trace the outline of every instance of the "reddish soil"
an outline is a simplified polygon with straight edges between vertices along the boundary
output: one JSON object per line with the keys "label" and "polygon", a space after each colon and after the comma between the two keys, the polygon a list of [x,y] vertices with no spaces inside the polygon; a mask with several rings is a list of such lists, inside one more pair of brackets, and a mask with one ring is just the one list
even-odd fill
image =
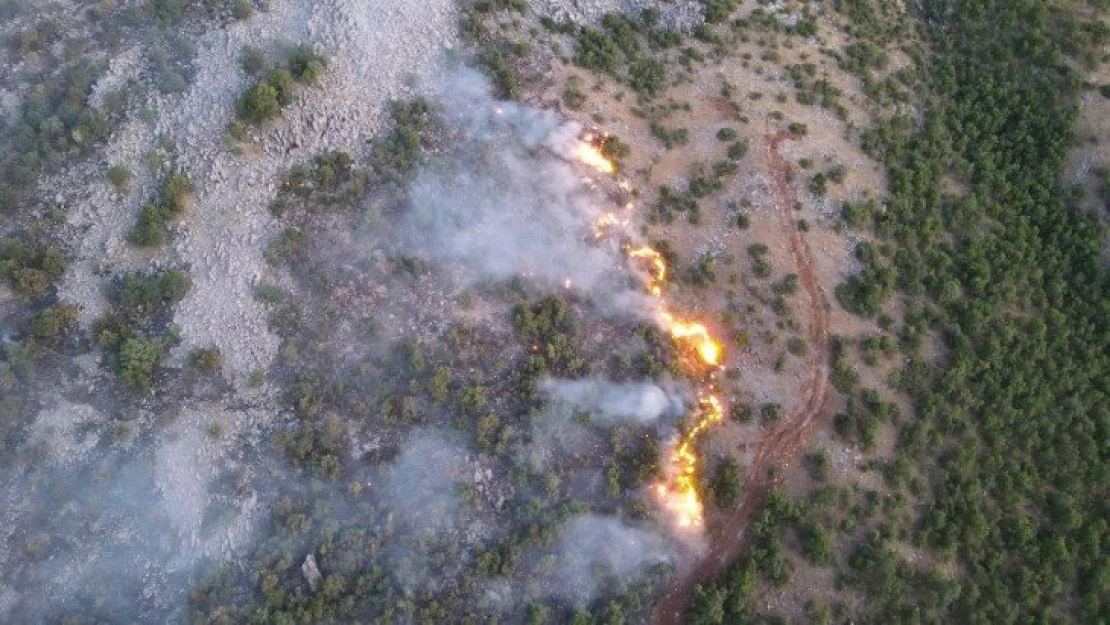
{"label": "reddish soil", "polygon": [[791,165],[780,153],[781,143],[794,137],[788,131],[765,136],[766,162],[772,174],[776,210],[790,242],[790,251],[799,279],[808,296],[809,340],[812,355],[808,374],[799,391],[804,399],[801,405],[773,428],[759,442],[754,459],[748,467],[742,500],[737,508],[715,522],[722,530],[711,539],[707,554],[687,570],[678,573],[653,610],[652,622],[661,625],[678,624],[682,619],[682,612],[689,603],[695,586],[720,574],[743,554],[748,545],[747,525],[767,494],[777,485],[781,471],[769,476],[771,468],[788,466],[799,457],[815,430],[828,419],[829,413],[824,407],[829,397],[827,362],[829,330],[829,304],[824,290],[816,278],[812,253],[803,233],[798,230],[794,207],[797,200],[797,190],[790,182]]}

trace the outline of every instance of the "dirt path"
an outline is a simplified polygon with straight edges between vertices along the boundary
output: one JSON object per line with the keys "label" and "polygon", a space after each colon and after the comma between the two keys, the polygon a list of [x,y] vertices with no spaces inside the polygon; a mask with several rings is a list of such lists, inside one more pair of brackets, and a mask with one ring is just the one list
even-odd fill
{"label": "dirt path", "polygon": [[812,355],[808,373],[799,391],[804,400],[801,406],[776,426],[760,440],[754,459],[748,467],[742,500],[738,508],[717,522],[722,531],[712,539],[706,556],[687,571],[680,571],[654,608],[651,622],[661,625],[680,624],[683,610],[689,603],[695,586],[720,574],[744,552],[748,545],[747,525],[767,494],[781,478],[768,476],[769,469],[787,466],[798,458],[813,433],[830,415],[824,408],[829,396],[828,371],[829,306],[827,297],[815,274],[812,252],[803,234],[797,227],[794,207],[797,200],[797,189],[788,181],[792,166],[780,152],[781,143],[793,137],[788,131],[764,137],[766,162],[771,172],[776,212],[789,239],[791,256],[808,299],[809,341]]}

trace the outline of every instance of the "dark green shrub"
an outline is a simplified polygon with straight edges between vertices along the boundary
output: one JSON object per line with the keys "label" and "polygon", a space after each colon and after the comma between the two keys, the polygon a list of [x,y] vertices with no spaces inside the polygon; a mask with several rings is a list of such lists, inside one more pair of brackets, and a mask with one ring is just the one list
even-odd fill
{"label": "dark green shrub", "polygon": [[61,251],[55,248],[35,242],[13,237],[0,239],[0,276],[6,277],[17,293],[25,297],[37,297],[42,294],[50,283],[64,275],[67,265],[65,258]]}
{"label": "dark green shrub", "polygon": [[107,171],[107,178],[112,185],[118,190],[123,190],[129,185],[132,178],[132,173],[126,166],[116,164],[110,167]]}
{"label": "dark green shrub", "polygon": [[236,105],[236,110],[240,119],[258,125],[277,116],[280,111],[281,105],[278,99],[278,92],[273,86],[267,83],[258,83],[250,87]]}
{"label": "dark green shrub", "polygon": [[158,341],[139,338],[131,338],[123,341],[120,348],[119,359],[119,371],[121,379],[134,390],[142,392],[149,391],[152,385],[154,372],[163,358],[162,346]]}
{"label": "dark green shrub", "polygon": [[710,484],[710,488],[715,504],[722,509],[730,509],[735,507],[740,501],[742,481],[742,471],[736,460],[730,456],[722,460],[717,466]]}
{"label": "dark green shrub", "polygon": [[248,45],[243,47],[240,53],[240,65],[244,72],[251,76],[259,76],[265,66],[265,55],[262,49],[257,47]]}
{"label": "dark green shrub", "polygon": [[289,55],[288,61],[289,71],[295,81],[306,85],[314,85],[324,73],[326,62],[324,58],[318,55],[308,45],[299,45]]}
{"label": "dark green shrub", "polygon": [[667,76],[665,63],[657,59],[651,58],[644,58],[633,62],[629,69],[629,73],[631,85],[640,95],[650,98],[658,96],[665,90]]}
{"label": "dark green shrub", "polygon": [[131,244],[142,247],[154,247],[161,246],[166,241],[165,224],[165,215],[160,208],[152,204],[146,203],[140,209],[137,224],[130,229],[127,235],[127,239]]}
{"label": "dark green shrub", "polygon": [[766,424],[774,423],[782,419],[785,415],[785,411],[782,405],[775,403],[766,403],[761,406],[760,411],[761,421]]}
{"label": "dark green shrub", "polygon": [[275,99],[280,107],[288,105],[292,102],[294,93],[294,80],[289,71],[283,68],[275,68],[267,75],[266,82],[273,90]]}
{"label": "dark green shrub", "polygon": [[188,194],[192,192],[192,186],[187,176],[181,172],[175,172],[166,179],[163,183],[160,190],[160,197],[161,207],[171,216],[175,216],[181,213],[185,209],[184,200]]}
{"label": "dark green shrub", "polygon": [[60,303],[45,309],[38,314],[32,323],[31,328],[32,335],[39,339],[53,339],[76,328],[78,324],[78,309],[74,305],[66,303]]}
{"label": "dark green shrub", "polygon": [[727,150],[727,158],[734,160],[741,160],[748,153],[749,147],[749,140],[745,138],[732,143]]}
{"label": "dark green shrub", "polygon": [[194,351],[190,356],[190,364],[193,369],[202,373],[213,373],[219,371],[223,364],[222,353],[218,348],[202,348]]}

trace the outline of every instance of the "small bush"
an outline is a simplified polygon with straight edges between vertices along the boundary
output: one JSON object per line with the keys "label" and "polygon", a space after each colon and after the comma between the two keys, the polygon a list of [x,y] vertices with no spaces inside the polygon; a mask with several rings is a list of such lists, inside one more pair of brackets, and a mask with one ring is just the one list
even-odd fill
{"label": "small bush", "polygon": [[175,172],[164,181],[160,190],[160,199],[162,208],[171,216],[175,216],[184,210],[184,200],[192,190],[191,182],[185,174],[181,172]]}
{"label": "small bush", "polygon": [[251,0],[234,0],[232,7],[232,17],[237,20],[242,20],[250,18],[254,13],[254,6]]}
{"label": "small bush", "polygon": [[276,100],[280,106],[285,106],[291,103],[293,99],[293,92],[294,80],[289,71],[283,68],[275,68],[267,75],[266,84],[273,88]]}
{"label": "small bush", "polygon": [[53,339],[77,327],[78,319],[78,311],[75,305],[65,303],[61,303],[44,309],[34,320],[31,327],[32,335],[39,339]]}
{"label": "small bush", "polygon": [[146,275],[137,273],[129,275],[113,285],[109,291],[109,298],[128,319],[138,319],[149,316],[169,305],[183,299],[191,287],[191,282],[184,272],[176,269],[165,273]]}
{"label": "small bush", "polygon": [[309,85],[315,85],[324,72],[326,64],[324,58],[316,54],[308,45],[301,45],[294,49],[288,58],[289,71],[293,79],[302,84]]}
{"label": "small bush", "polygon": [[747,404],[738,403],[732,406],[730,413],[730,417],[735,421],[741,423],[749,423],[753,416],[751,407]]}
{"label": "small bush", "polygon": [[142,392],[150,391],[153,381],[153,374],[163,358],[162,346],[156,341],[140,338],[126,339],[121,345],[119,359],[119,371],[121,379],[134,390]]}
{"label": "small bush", "polygon": [[582,109],[585,105],[588,97],[581,91],[581,81],[577,76],[573,76],[567,79],[564,91],[562,98],[564,103],[569,109],[577,111]]}
{"label": "small bush", "polygon": [[725,127],[718,130],[716,134],[717,139],[721,141],[728,142],[734,141],[737,137],[737,133],[735,129],[729,127]]}
{"label": "small bush", "polygon": [[132,179],[132,172],[125,166],[117,164],[110,167],[107,171],[106,175],[108,180],[116,189],[121,191],[128,187]]}
{"label": "small bush", "polygon": [[629,156],[631,152],[631,147],[627,144],[623,142],[615,135],[607,135],[602,141],[600,147],[601,154],[611,161],[620,162]]}
{"label": "small bush", "polygon": [[274,87],[267,83],[257,83],[251,87],[237,103],[236,110],[239,118],[252,124],[259,125],[277,116],[280,111],[280,106],[277,93]]}
{"label": "small bush", "polygon": [[265,64],[265,55],[262,49],[254,46],[244,46],[240,53],[240,65],[244,72],[251,76],[259,76],[264,68]]}
{"label": "small bush", "polygon": [[158,247],[165,243],[166,237],[164,224],[165,220],[164,214],[157,206],[148,203],[141,206],[137,224],[127,233],[127,239],[131,244],[141,247]]}
{"label": "small bush", "polygon": [[222,352],[217,348],[202,348],[194,351],[190,357],[190,364],[193,369],[202,373],[213,373],[219,371],[222,366]]}
{"label": "small bush", "polygon": [[811,478],[818,481],[823,481],[827,479],[829,468],[831,464],[831,459],[827,451],[821,449],[821,451],[808,454],[805,456],[804,463]]}
{"label": "small bush", "polygon": [[64,275],[67,264],[64,256],[60,250],[31,241],[12,237],[0,239],[0,275],[6,278],[20,296],[31,298],[41,296],[50,282]]}
{"label": "small bush", "polygon": [[668,150],[672,149],[677,146],[685,145],[688,141],[688,132],[686,128],[682,128],[668,129],[657,121],[653,120],[650,124],[650,128],[652,135],[661,141]]}
{"label": "small bush", "polygon": [[799,357],[805,357],[808,353],[808,346],[804,339],[797,337],[791,337],[787,343],[787,350],[793,355]]}
{"label": "small bush", "polygon": [[717,24],[726,20],[737,9],[737,0],[702,0],[705,7],[705,22],[709,24]]}
{"label": "small bush", "polygon": [[732,143],[728,148],[727,153],[727,157],[732,160],[742,160],[749,150],[749,140],[745,138]]}
{"label": "small bush", "polygon": [[496,88],[498,97],[511,100],[518,100],[521,96],[520,83],[516,72],[506,59],[500,50],[490,48],[482,54],[480,62],[481,67],[490,78]]}
{"label": "small bush", "polygon": [[739,503],[741,494],[742,474],[739,464],[731,456],[724,459],[716,468],[710,486],[714,501],[717,506],[723,509],[731,509]]}
{"label": "small bush", "polygon": [[810,192],[818,196],[822,196],[826,194],[828,185],[828,181],[824,173],[818,173],[813,176],[810,181],[808,187]]}
{"label": "small bush", "polygon": [[785,415],[785,411],[781,404],[775,403],[762,404],[760,411],[761,419],[763,423],[773,423],[782,419]]}
{"label": "small bush", "polygon": [[134,245],[145,247],[156,247],[164,244],[167,236],[166,223],[180,214],[185,210],[185,199],[192,190],[192,186],[187,176],[180,172],[175,172],[164,181],[160,189],[158,203],[146,203],[141,206],[136,225],[127,233],[127,240]]}
{"label": "small bush", "polygon": [[629,69],[631,86],[641,95],[649,98],[658,96],[666,87],[666,66],[660,59],[646,58],[633,62]]}
{"label": "small bush", "polygon": [[772,290],[776,295],[785,296],[790,296],[796,294],[799,284],[799,279],[797,274],[791,273],[786,276],[780,281],[772,285]]}
{"label": "small bush", "polygon": [[849,228],[860,228],[866,224],[871,220],[874,207],[873,202],[857,203],[845,202],[842,206],[840,214],[841,218]]}

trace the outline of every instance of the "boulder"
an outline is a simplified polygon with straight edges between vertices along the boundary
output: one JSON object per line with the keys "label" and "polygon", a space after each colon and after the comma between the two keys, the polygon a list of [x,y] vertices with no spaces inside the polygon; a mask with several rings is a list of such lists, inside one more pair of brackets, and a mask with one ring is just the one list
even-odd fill
{"label": "boulder", "polygon": [[322,575],[319,570],[313,554],[309,553],[301,567],[302,574],[313,592],[317,591]]}

